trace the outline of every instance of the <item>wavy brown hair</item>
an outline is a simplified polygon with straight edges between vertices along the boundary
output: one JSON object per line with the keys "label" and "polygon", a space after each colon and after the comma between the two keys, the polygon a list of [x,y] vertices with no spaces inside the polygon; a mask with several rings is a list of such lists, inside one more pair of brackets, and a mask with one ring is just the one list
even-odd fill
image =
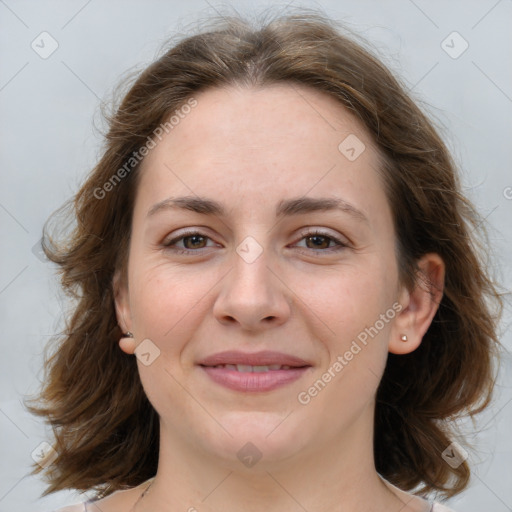
{"label": "wavy brown hair", "polygon": [[[109,119],[103,155],[72,201],[74,228],[63,240],[54,240],[45,224],[43,243],[47,257],[59,266],[63,288],[76,299],[64,332],[54,339],[56,346],[50,357],[46,352],[44,387],[28,408],[52,426],[58,458],[44,471],[48,486],[43,496],[62,489],[95,490],[98,498],[137,485],[156,475],[159,443],[159,418],[142,389],[135,358],[126,355],[117,347],[121,333],[116,320],[112,280],[117,269],[125,272],[139,165],[124,173],[122,178],[113,182],[113,177],[154,134],[155,130],[200,90],[231,85],[259,87],[277,83],[306,86],[329,95],[360,119],[371,133],[384,161],[381,171],[396,231],[396,251],[401,282],[411,289],[420,283],[416,261],[427,252],[439,253],[446,265],[444,296],[420,347],[409,355],[390,355],[376,397],[374,448],[375,467],[382,476],[400,488],[422,494],[434,491],[449,497],[465,489],[471,472],[466,461],[454,469],[440,456],[455,434],[452,420],[459,415],[474,415],[489,404],[495,379],[494,361],[499,345],[497,327],[503,301],[493,281],[479,241],[485,235],[479,215],[463,194],[452,158],[432,122],[413,101],[406,88],[358,38],[322,14],[305,8],[298,13],[276,16],[258,25],[234,14],[212,19],[207,26],[177,41],[137,77]],[[33,475],[43,470],[35,464]]]}

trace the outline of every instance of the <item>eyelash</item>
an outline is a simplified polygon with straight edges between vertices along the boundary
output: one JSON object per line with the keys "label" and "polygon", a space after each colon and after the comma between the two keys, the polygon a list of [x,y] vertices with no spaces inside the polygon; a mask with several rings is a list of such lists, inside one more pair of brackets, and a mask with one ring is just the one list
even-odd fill
{"label": "eyelash", "polygon": [[[318,236],[326,238],[336,243],[338,246],[333,248],[321,249],[312,249],[306,248],[306,251],[313,251],[319,255],[322,253],[326,253],[338,252],[350,246],[333,235],[317,230],[302,232],[299,241],[303,240],[305,238]],[[173,239],[163,243],[163,247],[167,250],[170,250],[178,254],[188,254],[201,252],[201,250],[207,248],[195,249],[184,249],[172,247],[177,242],[189,237],[198,235],[204,238],[212,240],[208,236],[198,231],[188,231]]]}

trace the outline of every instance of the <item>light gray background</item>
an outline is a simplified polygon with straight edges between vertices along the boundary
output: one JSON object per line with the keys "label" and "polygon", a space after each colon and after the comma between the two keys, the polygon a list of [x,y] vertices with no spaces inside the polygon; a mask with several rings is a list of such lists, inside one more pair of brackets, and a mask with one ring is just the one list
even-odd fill
{"label": "light gray background", "polygon": [[[42,352],[45,342],[61,326],[63,302],[52,267],[31,251],[40,238],[42,225],[49,215],[73,194],[100,154],[101,137],[93,126],[102,126],[99,114],[100,99],[108,101],[113,88],[127,69],[149,63],[165,39],[200,16],[205,17],[228,4],[209,3],[205,0],[171,1],[30,1],[0,0],[0,153],[1,157],[0,220],[2,232],[0,275],[1,348],[0,429],[1,435],[0,512],[47,511],[80,500],[79,494],[64,492],[39,500],[44,485],[38,478],[27,476],[32,451],[49,436],[42,423],[23,410],[20,398],[36,391],[42,376]],[[388,1],[325,0],[321,2],[291,3],[296,6],[320,6],[330,15],[345,22],[375,45],[384,61],[406,81],[416,99],[425,102],[442,127],[442,132],[462,169],[465,191],[476,203],[489,224],[499,279],[504,287],[511,288],[511,253],[512,174],[510,169],[512,148],[512,0],[451,1],[400,0]],[[511,381],[512,359],[507,351],[494,405],[476,425],[481,432],[467,438],[478,450],[469,457],[475,470],[470,488],[448,504],[459,512],[512,511],[512,402]],[[470,44],[464,53],[454,60],[442,49],[441,42],[455,30]],[[45,30],[58,42],[58,49],[45,60],[31,48],[31,44]],[[242,13],[259,12],[268,2],[250,0],[231,3]],[[510,308],[506,309],[502,327],[503,343],[511,350]],[[455,52],[462,42],[454,40]]]}

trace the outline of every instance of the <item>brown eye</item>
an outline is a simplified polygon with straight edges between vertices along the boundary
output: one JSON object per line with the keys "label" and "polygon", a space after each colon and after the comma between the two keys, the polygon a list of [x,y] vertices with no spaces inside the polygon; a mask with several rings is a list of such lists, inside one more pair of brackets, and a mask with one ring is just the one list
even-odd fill
{"label": "brown eye", "polygon": [[200,253],[202,249],[208,248],[207,243],[210,238],[207,236],[199,232],[187,232],[173,239],[164,242],[162,246],[167,250],[173,251],[177,253],[185,254]]}
{"label": "brown eye", "polygon": [[[190,235],[192,236],[188,236],[182,237],[183,243],[186,249],[194,249],[203,248],[204,246],[203,242],[205,242],[206,238],[201,235]],[[190,241],[189,245],[186,241]]]}
{"label": "brown eye", "polygon": [[300,241],[305,240],[305,246],[299,246],[320,255],[331,254],[334,252],[338,252],[348,247],[349,245],[331,234],[319,231],[309,231],[309,232],[300,233],[302,237]]}
{"label": "brown eye", "polygon": [[311,236],[305,237],[306,240],[312,242],[311,246],[308,245],[308,242],[306,242],[306,246],[309,248],[314,249],[324,249],[329,248],[329,245],[331,241],[331,238],[326,236],[320,235],[315,235]]}

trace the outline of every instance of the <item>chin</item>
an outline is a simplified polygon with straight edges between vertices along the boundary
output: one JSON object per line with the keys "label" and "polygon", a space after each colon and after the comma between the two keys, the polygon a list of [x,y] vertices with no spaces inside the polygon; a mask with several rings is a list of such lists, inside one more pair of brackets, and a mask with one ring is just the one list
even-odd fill
{"label": "chin", "polygon": [[292,414],[287,418],[287,414],[256,411],[236,412],[230,411],[229,413],[217,415],[218,421],[229,433],[220,428],[210,431],[208,441],[203,436],[200,441],[205,450],[222,459],[234,470],[238,471],[247,469],[253,471],[263,471],[294,455],[307,444],[305,426],[303,422],[299,425]]}

